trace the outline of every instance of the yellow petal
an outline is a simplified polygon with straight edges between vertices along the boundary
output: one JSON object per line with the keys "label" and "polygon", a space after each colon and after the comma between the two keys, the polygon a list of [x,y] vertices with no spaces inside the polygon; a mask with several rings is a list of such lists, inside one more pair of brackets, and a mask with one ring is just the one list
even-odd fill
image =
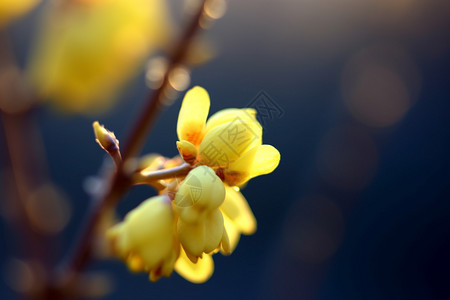
{"label": "yellow petal", "polygon": [[230,164],[224,173],[226,182],[230,185],[235,186],[239,186],[250,179],[260,175],[271,173],[278,165],[280,160],[280,153],[276,148],[270,145],[260,145],[252,148],[234,162]]}
{"label": "yellow petal", "polygon": [[218,126],[232,121],[237,118],[244,119],[256,120],[256,110],[252,108],[239,109],[235,108],[230,108],[228,109],[224,109],[217,112],[210,117],[207,121],[205,130],[205,134],[213,128]]}
{"label": "yellow petal", "polygon": [[[253,234],[256,230],[257,225],[256,220],[246,200],[243,195],[232,187],[226,185],[226,195],[224,203],[222,204],[220,208],[223,213],[225,221],[228,218],[238,230],[247,235]],[[227,233],[230,234],[228,231],[227,229]]]}
{"label": "yellow petal", "polygon": [[184,97],[178,118],[177,128],[177,132],[179,140],[185,140],[195,145],[200,143],[203,136],[203,132],[208,113],[209,113],[210,101],[209,95],[204,88],[197,86],[188,91]]}
{"label": "yellow petal", "polygon": [[215,127],[206,134],[199,148],[200,162],[209,166],[215,167],[213,166],[225,167],[236,160],[249,149],[257,145],[261,145],[262,139],[262,129],[260,125],[257,121],[246,119],[234,119],[236,120]]}
{"label": "yellow petal", "polygon": [[180,256],[175,264],[175,268],[176,272],[187,280],[194,283],[202,283],[208,280],[212,275],[214,271],[214,263],[212,258],[209,254],[204,254],[202,258],[198,259],[197,263],[194,264],[187,256],[184,250],[181,248]]}
{"label": "yellow petal", "polygon": [[236,247],[239,241],[240,237],[240,233],[239,229],[235,226],[234,222],[224,214],[223,216],[224,220],[224,225],[229,241],[229,252],[224,249],[221,250],[222,254],[223,254],[227,255],[232,253]]}
{"label": "yellow petal", "polygon": [[216,209],[207,214],[205,218],[201,222],[195,223],[190,223],[184,222],[181,218],[178,219],[177,228],[178,237],[187,254],[189,254],[193,257],[201,257],[203,253],[210,253],[219,247],[223,236],[223,231],[224,227],[222,214],[219,209]]}
{"label": "yellow petal", "polygon": [[280,154],[278,150],[274,147],[270,145],[260,145],[257,149],[250,171],[250,177],[253,178],[260,175],[268,174],[274,171],[278,165],[280,160]]}
{"label": "yellow petal", "polygon": [[206,219],[204,227],[205,229],[205,241],[204,252],[207,253],[211,252],[218,248],[221,242],[223,236],[224,224],[223,217],[221,211],[218,209],[209,214]]}
{"label": "yellow petal", "polygon": [[223,234],[220,246],[220,248],[216,249],[214,253],[215,253],[219,251],[224,255],[228,255],[232,253],[233,250],[229,235],[228,235],[226,230],[225,229],[225,216],[222,215],[224,219],[224,227]]}
{"label": "yellow petal", "polygon": [[185,140],[181,140],[176,142],[177,148],[179,152],[180,155],[186,163],[192,164],[195,162],[197,155],[197,150],[195,146],[191,143]]}
{"label": "yellow petal", "polygon": [[200,257],[204,251],[205,239],[205,235],[204,230],[205,228],[203,223],[188,223],[181,220],[183,219],[178,219],[177,230],[178,237],[183,247],[187,253],[194,257]]}

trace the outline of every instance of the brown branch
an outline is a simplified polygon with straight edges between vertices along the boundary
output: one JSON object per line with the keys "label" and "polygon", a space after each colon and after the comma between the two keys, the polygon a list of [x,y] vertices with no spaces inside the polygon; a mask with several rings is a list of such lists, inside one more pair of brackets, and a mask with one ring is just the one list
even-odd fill
{"label": "brown branch", "polygon": [[191,164],[185,163],[181,165],[170,169],[165,169],[153,171],[146,175],[144,175],[141,173],[135,174],[133,177],[133,182],[136,184],[151,184],[156,181],[169,178],[173,178],[186,176],[192,168]]}
{"label": "brown branch", "polygon": [[[27,90],[27,86],[24,83],[21,72],[17,65],[15,57],[9,40],[5,32],[0,31],[0,118],[3,128],[7,153],[5,153],[9,162],[11,176],[9,182],[10,194],[5,199],[12,210],[10,217],[12,230],[14,230],[20,244],[20,249],[27,263],[29,262],[43,269],[44,277],[48,276],[52,258],[56,249],[56,240],[44,233],[36,229],[30,217],[30,212],[27,208],[27,203],[38,188],[49,182],[46,153],[40,130],[36,120],[33,107],[36,101]],[[33,299],[40,299],[40,295],[32,294]],[[46,278],[38,278],[44,280]]]}
{"label": "brown branch", "polygon": [[[64,280],[61,285],[70,287],[75,282],[78,272],[83,269],[91,258],[91,252],[92,240],[94,237],[95,228],[103,211],[116,204],[132,184],[128,174],[124,173],[124,164],[128,159],[138,155],[158,114],[161,110],[165,92],[169,87],[169,76],[172,71],[183,62],[188,52],[194,37],[200,29],[200,21],[204,11],[204,7],[207,0],[204,0],[201,4],[198,11],[190,22],[171,56],[169,65],[161,85],[149,98],[146,106],[131,131],[129,139],[123,152],[123,162],[119,165],[118,169],[110,181],[110,185],[106,190],[105,194],[94,200],[84,228],[80,238],[75,246],[73,256],[56,272],[54,286],[49,288],[49,290],[58,289],[59,282],[56,278]],[[63,294],[59,293],[52,295],[55,300]],[[67,275],[68,277],[62,277],[59,275]]]}
{"label": "brown branch", "polygon": [[184,33],[170,59],[169,65],[160,87],[151,95],[150,95],[145,108],[139,119],[135,124],[132,130],[128,141],[123,152],[124,161],[135,156],[139,153],[158,114],[161,110],[163,105],[162,100],[164,97],[164,93],[169,86],[169,76],[173,70],[181,64],[182,64],[188,52],[194,37],[200,29],[200,21],[204,13],[205,4],[208,0],[204,0]]}

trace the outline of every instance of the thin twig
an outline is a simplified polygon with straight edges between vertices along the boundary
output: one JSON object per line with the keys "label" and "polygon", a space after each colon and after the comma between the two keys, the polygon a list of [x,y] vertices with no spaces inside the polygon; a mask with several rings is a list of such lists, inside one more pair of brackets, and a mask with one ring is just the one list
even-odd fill
{"label": "thin twig", "polygon": [[[130,137],[123,153],[123,161],[119,166],[118,170],[112,178],[108,187],[104,195],[93,201],[93,205],[80,238],[75,245],[75,251],[70,260],[60,268],[55,276],[67,274],[69,277],[64,279],[68,285],[73,284],[79,271],[84,268],[87,263],[91,258],[91,252],[92,240],[94,237],[95,228],[103,211],[109,207],[114,206],[129,188],[133,184],[128,175],[124,171],[124,164],[128,159],[138,155],[150,130],[152,125],[161,109],[164,96],[164,92],[169,86],[169,74],[184,61],[192,42],[193,38],[200,29],[199,23],[204,11],[204,7],[207,0],[204,0],[201,4],[198,11],[186,29],[170,59],[170,63],[161,85],[149,98],[148,102],[141,115],[131,131]],[[53,299],[57,299],[56,295]]]}
{"label": "thin twig", "polygon": [[168,178],[174,178],[186,176],[192,168],[191,164],[185,163],[173,168],[153,171],[145,175],[143,175],[141,171],[133,176],[133,182],[136,184],[150,184],[156,181]]}

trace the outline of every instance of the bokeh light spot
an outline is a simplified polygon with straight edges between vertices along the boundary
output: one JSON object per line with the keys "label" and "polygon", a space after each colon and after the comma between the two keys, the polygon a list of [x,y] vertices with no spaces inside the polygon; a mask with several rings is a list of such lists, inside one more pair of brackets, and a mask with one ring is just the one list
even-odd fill
{"label": "bokeh light spot", "polygon": [[378,162],[378,153],[374,142],[367,132],[357,127],[341,127],[333,129],[325,135],[320,146],[317,159],[317,167],[320,174],[323,179],[332,186],[344,189],[353,190],[361,189],[367,185],[373,177],[377,168]]}
{"label": "bokeh light spot", "polygon": [[295,203],[287,220],[285,226],[285,245],[290,255],[299,260],[309,263],[319,263],[325,260],[334,254],[338,248],[341,242],[344,230],[344,221],[342,213],[336,204],[329,199],[323,196],[313,195],[299,200]]}
{"label": "bokeh light spot", "polygon": [[352,57],[345,68],[342,75],[342,92],[345,104],[353,117],[365,125],[378,128],[391,126],[402,119],[410,108],[417,96],[419,78],[417,70],[414,64],[409,58],[406,53],[402,52],[397,49],[391,49],[384,47],[373,47],[364,50]]}
{"label": "bokeh light spot", "polygon": [[56,234],[62,231],[68,223],[71,215],[71,211],[68,200],[63,193],[54,186],[50,184],[47,184],[40,187],[30,195],[25,203],[25,207],[27,214],[34,229],[45,234]]}

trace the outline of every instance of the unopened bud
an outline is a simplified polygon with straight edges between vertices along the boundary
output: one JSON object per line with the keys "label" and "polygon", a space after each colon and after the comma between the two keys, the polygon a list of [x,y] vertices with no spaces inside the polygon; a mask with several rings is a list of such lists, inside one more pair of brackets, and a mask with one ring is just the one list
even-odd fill
{"label": "unopened bud", "polygon": [[119,142],[115,136],[114,133],[108,130],[102,125],[99,124],[97,120],[93,124],[94,131],[97,143],[103,148],[106,152],[111,153],[119,150]]}
{"label": "unopened bud", "polygon": [[180,155],[186,163],[192,164],[196,161],[197,155],[197,150],[195,146],[191,143],[185,140],[180,140],[182,141],[177,141],[177,147],[180,154]]}

